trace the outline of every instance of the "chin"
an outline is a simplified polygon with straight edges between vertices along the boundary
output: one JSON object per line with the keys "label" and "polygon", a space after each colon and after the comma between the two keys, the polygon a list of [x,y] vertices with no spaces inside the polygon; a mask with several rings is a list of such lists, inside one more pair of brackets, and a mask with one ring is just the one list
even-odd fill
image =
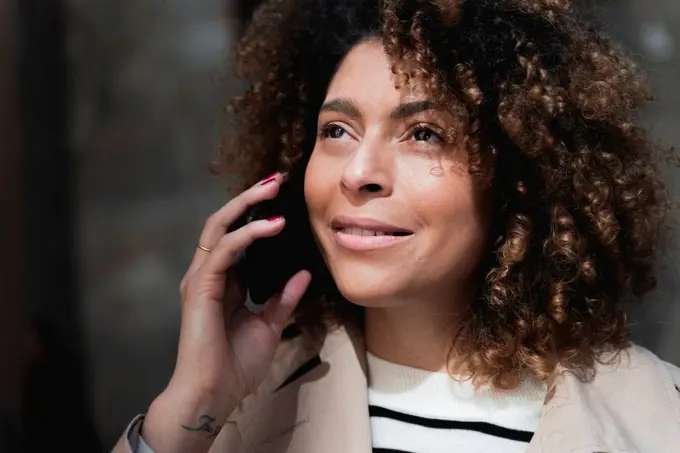
{"label": "chin", "polygon": [[338,270],[332,272],[334,280],[339,291],[344,298],[357,305],[365,307],[386,307],[394,304],[395,301],[403,299],[402,293],[404,292],[401,286],[405,279],[397,277],[393,273],[382,270],[359,269],[356,267],[348,271]]}

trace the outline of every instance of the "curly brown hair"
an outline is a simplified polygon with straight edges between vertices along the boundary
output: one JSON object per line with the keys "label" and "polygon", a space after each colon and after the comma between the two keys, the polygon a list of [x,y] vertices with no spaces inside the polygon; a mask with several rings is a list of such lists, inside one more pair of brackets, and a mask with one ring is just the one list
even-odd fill
{"label": "curly brown hair", "polygon": [[[470,339],[471,346],[456,349],[456,361],[464,366],[475,382],[510,387],[523,370],[545,380],[560,365],[587,378],[604,351],[623,351],[630,342],[623,300],[629,293],[640,297],[655,287],[654,264],[668,210],[664,185],[655,164],[668,151],[654,144],[636,118],[637,110],[650,98],[645,79],[630,58],[564,0],[269,0],[258,10],[235,51],[238,76],[251,83],[246,93],[231,103],[232,132],[224,143],[222,163],[243,176],[246,187],[275,170],[304,169],[314,145],[317,114],[337,65],[354,45],[369,37],[379,37],[391,59],[398,84],[420,83],[436,103],[454,113],[458,121],[449,133],[466,148],[471,174],[494,193],[496,207],[477,299],[469,307],[465,324],[453,334]],[[343,322],[360,313],[339,297],[328,297],[300,306],[299,320],[309,328],[327,318]]]}

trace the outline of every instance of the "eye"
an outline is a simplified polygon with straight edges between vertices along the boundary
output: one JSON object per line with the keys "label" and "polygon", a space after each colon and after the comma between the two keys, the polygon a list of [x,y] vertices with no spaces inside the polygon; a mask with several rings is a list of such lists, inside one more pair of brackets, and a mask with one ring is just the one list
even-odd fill
{"label": "eye", "polygon": [[426,126],[420,125],[415,127],[414,131],[412,136],[415,141],[434,142],[443,142],[441,135],[434,131],[430,128]]}
{"label": "eye", "polygon": [[345,129],[336,124],[329,124],[322,127],[320,134],[320,138],[325,139],[343,139],[344,137],[349,135]]}

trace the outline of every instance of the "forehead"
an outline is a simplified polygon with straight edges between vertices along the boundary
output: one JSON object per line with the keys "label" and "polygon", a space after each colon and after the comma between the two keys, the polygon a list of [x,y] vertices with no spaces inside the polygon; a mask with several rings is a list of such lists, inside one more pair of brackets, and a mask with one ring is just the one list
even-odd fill
{"label": "forehead", "polygon": [[422,100],[426,97],[419,88],[417,84],[410,84],[398,90],[395,86],[395,78],[392,72],[392,64],[381,43],[374,38],[360,43],[350,50],[339,66],[331,82],[327,93],[326,100],[338,98],[351,98],[355,103],[377,105],[392,106],[411,101]]}

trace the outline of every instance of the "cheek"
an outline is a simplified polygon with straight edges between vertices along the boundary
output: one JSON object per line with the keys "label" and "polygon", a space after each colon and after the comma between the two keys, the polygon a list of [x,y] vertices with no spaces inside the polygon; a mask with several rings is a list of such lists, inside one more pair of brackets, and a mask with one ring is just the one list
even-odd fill
{"label": "cheek", "polygon": [[323,216],[324,212],[330,201],[332,190],[333,175],[329,173],[330,166],[324,164],[322,156],[317,153],[313,152],[306,169],[305,174],[304,194],[309,213],[312,223],[321,216]]}
{"label": "cheek", "polygon": [[477,188],[466,171],[460,172],[449,167],[432,165],[432,173],[425,178],[421,178],[420,183],[413,195],[412,204],[418,207],[418,214],[427,229],[434,233],[433,238],[440,248],[443,244],[456,248],[460,252],[477,250],[485,241],[488,224],[482,199],[477,192]]}

